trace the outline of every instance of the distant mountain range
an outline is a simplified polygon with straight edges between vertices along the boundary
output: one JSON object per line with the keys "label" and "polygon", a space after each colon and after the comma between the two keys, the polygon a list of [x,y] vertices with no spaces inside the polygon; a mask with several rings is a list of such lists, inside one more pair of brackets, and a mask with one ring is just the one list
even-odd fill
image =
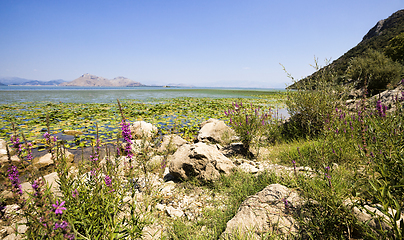
{"label": "distant mountain range", "polygon": [[40,86],[72,86],[95,87],[133,87],[146,86],[142,84],[124,77],[117,77],[111,80],[93,75],[87,73],[72,81],[66,81],[61,79],[48,81],[43,81],[14,77],[0,78],[0,85],[11,85]]}
{"label": "distant mountain range", "polygon": [[61,79],[60,79],[48,81],[42,81],[29,79],[14,77],[9,77],[7,78],[0,78],[0,85],[20,85],[35,86],[39,86],[43,85],[48,86],[57,86],[62,83],[66,81]]}
{"label": "distant mountain range", "polygon": [[130,79],[123,77],[117,77],[111,80],[86,73],[87,74],[84,74],[80,77],[72,81],[68,82],[61,83],[59,86],[76,86],[95,87],[135,87],[144,86],[144,85],[140,83]]}

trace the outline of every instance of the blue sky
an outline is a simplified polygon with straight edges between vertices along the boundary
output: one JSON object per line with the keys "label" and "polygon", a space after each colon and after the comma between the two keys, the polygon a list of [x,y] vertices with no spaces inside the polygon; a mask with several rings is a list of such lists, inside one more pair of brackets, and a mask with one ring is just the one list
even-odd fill
{"label": "blue sky", "polygon": [[314,57],[318,58],[321,64],[326,59],[336,59],[360,42],[362,38],[379,20],[387,18],[396,11],[404,8],[404,0],[342,0],[338,1],[322,0],[303,1],[297,0],[270,1],[252,0],[199,0],[134,0],[130,1],[120,0],[54,0],[48,1],[16,0],[0,0],[0,77],[17,77],[40,80],[51,80],[56,79],[73,80],[87,73],[111,79],[118,76],[123,76],[145,84],[183,84],[208,87],[246,87],[283,88],[291,82],[282,69],[280,62],[297,79],[310,75],[315,70],[309,65],[314,63]]}

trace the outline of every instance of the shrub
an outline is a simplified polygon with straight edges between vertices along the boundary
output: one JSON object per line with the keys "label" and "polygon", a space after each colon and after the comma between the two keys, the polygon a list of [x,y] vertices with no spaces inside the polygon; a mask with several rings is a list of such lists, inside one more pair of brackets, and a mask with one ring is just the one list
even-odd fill
{"label": "shrub", "polygon": [[349,66],[346,73],[348,78],[352,79],[356,81],[357,87],[367,87],[370,94],[376,94],[386,89],[390,85],[394,85],[398,83],[402,74],[404,73],[404,69],[402,65],[394,61],[382,53],[372,49],[367,49],[363,54],[363,55],[352,59],[349,64]]}
{"label": "shrub", "polygon": [[[284,134],[290,137],[300,137],[304,136],[309,137],[315,136],[321,133],[324,126],[325,120],[332,110],[341,105],[341,101],[344,97],[344,92],[348,92],[341,86],[336,84],[329,79],[332,78],[332,73],[323,71],[323,74],[317,79],[312,79],[311,81],[301,82],[297,86],[297,90],[289,90],[287,94],[286,106],[291,117],[284,129]],[[315,69],[321,68],[316,64]]]}
{"label": "shrub", "polygon": [[385,54],[395,61],[399,62],[403,64],[404,64],[404,32],[395,37],[389,41],[389,45],[387,46],[385,50]]}
{"label": "shrub", "polygon": [[225,112],[226,116],[230,118],[230,125],[235,131],[240,138],[241,143],[242,142],[244,150],[247,156],[251,157],[251,153],[249,151],[250,145],[254,138],[260,138],[263,130],[268,123],[268,120],[272,117],[270,111],[268,112],[263,111],[259,108],[254,108],[251,103],[250,106],[246,105],[241,102],[239,103],[235,102],[229,110]]}

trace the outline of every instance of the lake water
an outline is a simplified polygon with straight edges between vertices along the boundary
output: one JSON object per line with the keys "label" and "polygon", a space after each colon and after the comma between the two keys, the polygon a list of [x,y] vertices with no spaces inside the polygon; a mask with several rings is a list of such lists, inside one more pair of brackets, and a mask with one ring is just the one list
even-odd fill
{"label": "lake water", "polygon": [[[84,87],[61,87],[39,86],[0,86],[0,105],[5,104],[33,102],[52,102],[57,103],[61,102],[68,103],[116,103],[116,99],[122,100],[131,99],[137,100],[141,102],[156,103],[166,99],[183,97],[204,98],[252,98],[264,95],[269,95],[286,90],[282,89],[264,89],[210,88],[174,88],[152,87],[140,87],[132,88],[126,87],[122,88],[98,87],[94,88]],[[289,115],[285,109],[278,109],[278,116],[286,119]],[[74,137],[59,133],[58,137],[66,141],[74,139]],[[41,156],[45,152],[39,152],[35,148],[33,153],[35,157]],[[81,150],[69,150],[80,158],[81,156]],[[85,149],[90,152],[91,148]]]}
{"label": "lake water", "polygon": [[151,102],[169,98],[188,97],[193,97],[198,98],[202,97],[217,98],[249,98],[261,95],[273,94],[274,92],[285,91],[284,89],[239,89],[235,88],[231,89],[227,88],[175,88],[153,87],[126,87],[122,88],[100,87],[60,87],[38,86],[0,86],[0,104],[16,103],[21,102],[42,102],[46,101],[53,102],[82,103],[109,103],[116,102],[116,99],[135,99],[144,102]]}

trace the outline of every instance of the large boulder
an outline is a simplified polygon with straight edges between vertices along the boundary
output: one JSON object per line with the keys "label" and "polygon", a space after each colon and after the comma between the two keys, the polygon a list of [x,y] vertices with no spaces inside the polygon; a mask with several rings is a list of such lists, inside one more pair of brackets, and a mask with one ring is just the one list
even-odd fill
{"label": "large boulder", "polygon": [[[7,144],[5,140],[1,139],[0,140],[0,165],[4,165],[5,164],[9,161],[7,153],[6,144]],[[18,156],[14,155],[15,156],[11,156],[11,164],[17,164],[21,162],[21,161]]]}
{"label": "large boulder", "polygon": [[[54,165],[54,162],[52,158],[52,154],[50,153],[48,153],[41,157],[40,157],[38,161],[36,162],[34,162],[34,166],[41,170],[53,165]],[[71,152],[66,151],[65,155],[67,163],[73,163],[74,161],[74,154],[70,153]]]}
{"label": "large boulder", "polygon": [[0,139],[0,156],[7,155],[6,145],[6,141],[2,139]]}
{"label": "large boulder", "polygon": [[222,233],[222,238],[227,239],[232,239],[232,236],[239,234],[250,234],[251,239],[261,239],[260,236],[268,232],[276,232],[286,236],[291,234],[294,235],[298,233],[298,228],[296,220],[292,216],[294,211],[299,209],[301,201],[297,193],[280,184],[271,184],[261,191],[245,200],[241,205],[236,214],[227,224],[226,230]]}
{"label": "large boulder", "polygon": [[179,147],[187,143],[187,141],[175,134],[171,134],[169,135],[165,135],[162,140],[162,142],[158,149],[159,152],[174,150],[178,149]]}
{"label": "large boulder", "polygon": [[195,177],[200,180],[205,181],[213,181],[220,178],[220,173],[230,174],[235,166],[230,159],[226,157],[214,146],[210,146],[204,143],[200,142],[195,144],[187,144],[183,145],[172,155],[168,157],[170,175],[185,180],[189,179],[191,177]]}
{"label": "large boulder", "polygon": [[232,140],[235,138],[235,134],[234,130],[227,126],[224,121],[212,118],[206,121],[205,121],[201,124],[201,128],[198,133],[197,137],[199,141],[207,141],[219,143],[227,141]]}
{"label": "large boulder", "polygon": [[130,125],[130,129],[132,136],[133,139],[141,139],[144,137],[148,138],[152,138],[154,136],[158,133],[158,128],[151,124],[144,121],[136,121]]}

